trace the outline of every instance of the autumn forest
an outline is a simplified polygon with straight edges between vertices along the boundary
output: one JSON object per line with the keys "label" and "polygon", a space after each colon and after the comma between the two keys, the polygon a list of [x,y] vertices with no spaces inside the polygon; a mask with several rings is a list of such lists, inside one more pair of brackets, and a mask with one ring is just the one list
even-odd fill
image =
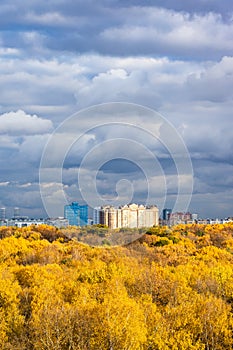
{"label": "autumn forest", "polygon": [[0,227],[0,350],[165,350],[209,350],[232,349],[233,345],[233,223],[213,225],[181,225],[173,227],[154,227],[147,230],[136,240],[123,246],[111,246],[108,241],[101,241],[102,247],[91,246],[79,241],[72,233],[72,227],[64,230],[44,225],[27,227],[20,229],[13,227]]}

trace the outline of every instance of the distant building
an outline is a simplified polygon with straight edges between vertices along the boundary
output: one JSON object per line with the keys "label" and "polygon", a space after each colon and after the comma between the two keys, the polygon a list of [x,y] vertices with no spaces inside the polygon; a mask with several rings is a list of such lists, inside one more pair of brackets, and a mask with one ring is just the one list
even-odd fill
{"label": "distant building", "polygon": [[6,209],[7,208],[3,207],[1,208],[0,209],[0,221],[4,221],[6,218]]}
{"label": "distant building", "polygon": [[65,219],[68,219],[69,225],[80,226],[84,226],[88,225],[88,206],[86,205],[79,205],[79,203],[77,202],[73,202],[69,205],[66,205],[64,208],[64,215]]}
{"label": "distant building", "polygon": [[69,223],[68,219],[61,217],[57,217],[59,218],[50,218],[46,220],[46,224],[59,228],[64,228],[68,226],[69,224]]}
{"label": "distant building", "polygon": [[105,225],[112,229],[120,228],[125,227],[133,228],[150,227],[156,225],[158,225],[159,221],[159,217],[158,210],[157,206],[147,206],[135,204],[131,204],[118,207],[108,206],[104,206],[100,208],[94,208],[94,214],[95,222]]}
{"label": "distant building", "polygon": [[168,221],[172,212],[172,209],[168,209],[167,208],[163,209],[162,215],[162,219]]}
{"label": "distant building", "polygon": [[6,220],[6,226],[12,226],[20,228],[25,227],[27,227],[33,225],[37,226],[43,224],[45,224],[45,220],[43,219],[31,219],[24,217],[26,218],[22,217],[24,218],[19,218]]}
{"label": "distant building", "polygon": [[192,218],[192,214],[189,212],[173,212],[175,213],[171,213],[169,217],[169,225],[170,225],[185,224],[189,223],[193,221]]}
{"label": "distant building", "polygon": [[15,206],[13,213],[13,218],[15,218],[15,219],[20,217],[20,208],[16,207]]}
{"label": "distant building", "polygon": [[198,214],[194,213],[192,214],[191,215],[192,221],[197,222],[198,218]]}
{"label": "distant building", "polygon": [[0,220],[0,227],[5,226],[7,226],[8,220],[6,219],[4,220]]}
{"label": "distant building", "polygon": [[95,207],[93,211],[93,224],[95,225],[100,224],[100,220],[101,214],[100,215],[101,211],[101,207]]}
{"label": "distant building", "polygon": [[92,226],[93,224],[93,219],[92,218],[88,218],[88,226]]}

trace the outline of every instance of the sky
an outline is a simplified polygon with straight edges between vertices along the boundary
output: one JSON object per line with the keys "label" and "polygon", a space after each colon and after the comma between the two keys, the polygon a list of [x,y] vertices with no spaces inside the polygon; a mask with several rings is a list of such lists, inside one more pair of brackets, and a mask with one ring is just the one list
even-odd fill
{"label": "sky", "polygon": [[[227,0],[147,1],[95,0],[78,1],[64,0],[30,1],[2,0],[0,6],[0,206],[7,208],[7,216],[12,216],[14,207],[20,207],[21,215],[39,217],[63,215],[63,205],[75,200],[93,205],[108,203],[124,204],[132,201],[140,203],[158,204],[160,211],[165,207],[198,213],[200,217],[223,218],[233,215],[233,130],[232,126],[233,100],[233,2]],[[175,206],[180,182],[181,188],[179,206]],[[176,157],[178,147],[183,142],[183,153]],[[162,135],[162,124],[171,131]]]}

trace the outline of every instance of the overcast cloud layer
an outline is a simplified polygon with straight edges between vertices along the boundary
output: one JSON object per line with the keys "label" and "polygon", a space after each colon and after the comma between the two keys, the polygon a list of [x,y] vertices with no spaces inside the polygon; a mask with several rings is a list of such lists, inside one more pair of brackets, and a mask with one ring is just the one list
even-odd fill
{"label": "overcast cloud layer", "polygon": [[[12,207],[21,207],[21,214],[38,217],[46,215],[39,193],[39,167],[43,150],[52,132],[70,115],[80,110],[99,103],[116,102],[136,103],[156,110],[170,122],[184,139],[192,161],[194,174],[194,189],[189,209],[203,217],[223,217],[233,216],[233,130],[232,126],[233,96],[233,2],[226,0],[168,1],[119,1],[115,0],[89,1],[51,0],[46,2],[26,0],[22,2],[10,0],[2,0],[0,6],[0,167],[0,206],[8,208],[8,216],[12,215]],[[117,198],[124,203],[130,199],[144,203],[147,195],[147,182],[142,170],[130,161],[108,161],[99,171],[96,181],[98,192],[107,200]],[[63,188],[67,195],[67,200],[81,200],[77,179],[77,172],[84,157],[91,149],[116,136],[116,128],[100,128],[84,135],[78,144],[71,147],[64,162],[63,177]],[[166,206],[173,206],[177,190],[177,176],[175,166],[166,149],[158,142],[142,135],[146,147],[154,152],[160,167],[153,180],[154,203],[162,203],[161,185],[166,177],[167,193]],[[63,204],[60,199],[60,185],[48,178],[48,182],[43,184],[55,208],[54,215],[63,215]],[[136,139],[133,130],[118,128],[117,135],[129,139]],[[82,168],[87,180],[92,178],[93,164],[89,164]],[[61,149],[70,140],[67,134],[60,142]],[[129,158],[134,158],[129,150]]]}

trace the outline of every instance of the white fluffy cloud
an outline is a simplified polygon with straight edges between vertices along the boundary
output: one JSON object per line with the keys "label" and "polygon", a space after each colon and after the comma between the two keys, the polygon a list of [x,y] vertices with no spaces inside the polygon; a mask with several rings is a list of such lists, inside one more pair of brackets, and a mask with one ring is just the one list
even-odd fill
{"label": "white fluffy cloud", "polygon": [[26,114],[23,110],[17,110],[19,111],[6,113],[0,115],[0,134],[17,135],[25,135],[42,134],[47,133],[52,130],[53,125],[51,120],[39,118],[38,116],[34,115],[30,115]]}
{"label": "white fluffy cloud", "polygon": [[100,34],[101,38],[107,42],[113,42],[118,45],[121,43],[127,49],[127,45],[136,55],[136,45],[140,45],[144,51],[151,54],[168,53],[176,53],[180,50],[183,55],[191,54],[195,57],[197,56],[208,57],[210,53],[218,55],[219,52],[232,53],[233,41],[233,27],[232,23],[224,23],[221,16],[213,13],[209,13],[205,15],[189,15],[188,13],[176,12],[159,8],[137,7],[132,10],[122,26],[110,27],[106,29]]}

